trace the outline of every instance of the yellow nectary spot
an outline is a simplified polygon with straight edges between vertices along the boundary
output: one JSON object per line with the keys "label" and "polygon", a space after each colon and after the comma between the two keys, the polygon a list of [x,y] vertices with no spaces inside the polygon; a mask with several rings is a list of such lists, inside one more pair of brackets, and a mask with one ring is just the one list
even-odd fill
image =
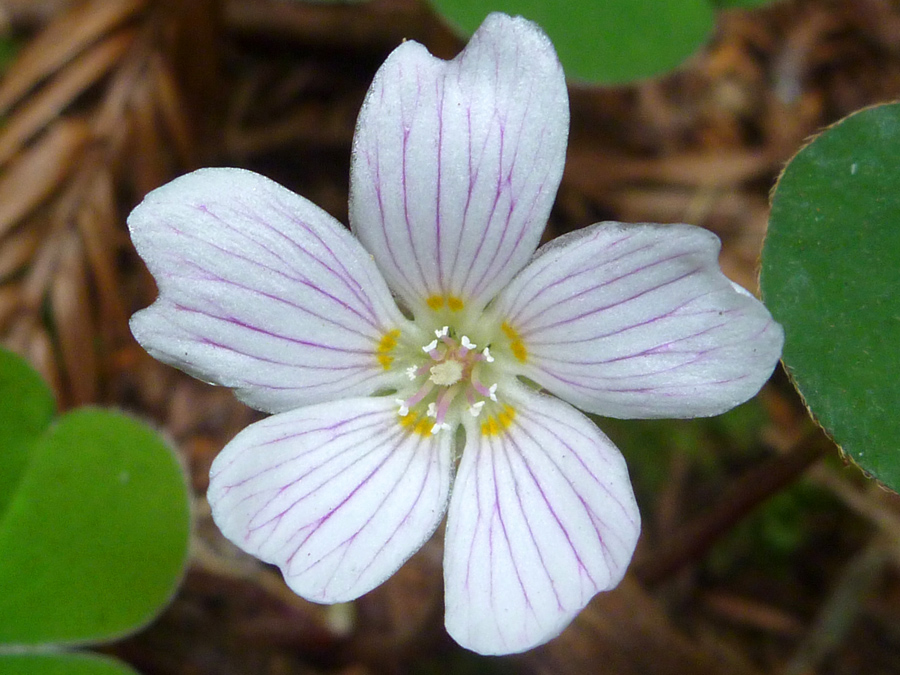
{"label": "yellow nectary spot", "polygon": [[377,347],[377,360],[385,370],[389,369],[394,359],[395,358],[389,354],[397,345],[401,333],[399,329],[393,329],[383,335]]}
{"label": "yellow nectary spot", "polygon": [[516,413],[514,408],[509,405],[504,405],[501,411],[495,415],[490,415],[481,423],[481,432],[483,436],[495,436],[506,430],[511,425]]}
{"label": "yellow nectary spot", "polygon": [[528,353],[517,330],[512,327],[509,323],[503,321],[501,328],[504,333],[510,342],[510,348],[514,356],[521,362],[525,362],[527,358]]}
{"label": "yellow nectary spot", "polygon": [[525,362],[527,358],[527,351],[520,339],[512,342],[510,346],[513,353],[516,358],[521,362]]}
{"label": "yellow nectary spot", "polygon": [[450,310],[455,312],[463,309],[464,305],[463,301],[457,296],[449,295],[451,296],[433,295],[426,298],[426,303],[432,310],[436,310],[440,309],[446,305]]}
{"label": "yellow nectary spot", "polygon": [[432,428],[435,423],[426,416],[421,416],[411,410],[407,415],[400,417],[400,425],[409,432],[424,436],[430,436]]}

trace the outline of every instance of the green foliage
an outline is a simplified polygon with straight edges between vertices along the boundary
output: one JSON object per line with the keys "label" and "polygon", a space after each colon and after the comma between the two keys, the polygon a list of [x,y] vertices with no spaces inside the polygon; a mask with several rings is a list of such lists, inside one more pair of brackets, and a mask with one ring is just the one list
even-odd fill
{"label": "green foliage", "polygon": [[712,0],[713,5],[720,9],[737,8],[754,8],[772,4],[773,4],[779,0]]}
{"label": "green foliage", "polygon": [[118,414],[100,410],[78,410],[63,417],[33,445],[30,462],[0,523],[0,586],[6,590],[0,597],[0,641],[22,644],[85,642],[117,637],[149,621],[170,597],[183,567],[189,520],[183,476],[175,459],[154,433],[135,421]]}
{"label": "green foliage", "polygon": [[108,657],[92,654],[57,653],[55,654],[34,654],[0,655],[0,675],[137,675],[135,671],[118,660]]}
{"label": "green foliage", "polygon": [[629,0],[611,0],[604,2],[593,0],[573,0],[565,3],[547,2],[543,0],[496,0],[488,4],[477,0],[432,0],[432,4],[461,32],[471,34],[491,11],[524,16],[541,25],[553,42],[569,77],[608,84],[623,83],[652,76],[673,69],[691,55],[708,39],[713,27],[714,14],[709,0],[660,0],[652,2]]}
{"label": "green foliage", "polygon": [[761,285],[767,305],[786,331],[785,364],[811,411],[827,431],[860,466],[894,490],[900,489],[900,414],[900,311],[897,304],[900,285],[900,175],[896,158],[900,155],[900,104],[871,108],[853,115],[823,133],[793,158],[777,184],[763,257]]}
{"label": "green foliage", "polygon": [[20,46],[18,42],[9,36],[0,37],[0,73],[5,72],[6,70],[16,57]]}
{"label": "green foliage", "polygon": [[31,445],[49,425],[55,413],[55,402],[52,393],[37,373],[32,370],[26,363],[11,353],[0,350],[0,427],[3,431],[0,462],[0,515],[4,511],[25,469]]}
{"label": "green foliage", "polygon": [[674,69],[693,54],[711,37],[717,8],[750,7],[766,4],[772,0],[655,0],[651,2],[639,0],[572,0],[562,3],[539,0],[496,0],[486,3],[476,0],[430,0],[436,9],[461,33],[469,35],[479,26],[488,13],[495,11],[524,16],[541,25],[551,39],[570,78],[604,84],[622,84],[666,73]]}
{"label": "green foliage", "polygon": [[108,640],[133,632],[151,620],[172,596],[186,563],[190,518],[186,479],[173,453],[151,429],[122,414],[96,409],[79,409],[53,420],[53,397],[38,375],[19,358],[0,349],[0,422],[5,433],[0,440],[0,469],[3,491],[0,503],[0,655],[0,672],[47,673],[126,673],[131,671],[109,660],[59,652],[59,647]]}

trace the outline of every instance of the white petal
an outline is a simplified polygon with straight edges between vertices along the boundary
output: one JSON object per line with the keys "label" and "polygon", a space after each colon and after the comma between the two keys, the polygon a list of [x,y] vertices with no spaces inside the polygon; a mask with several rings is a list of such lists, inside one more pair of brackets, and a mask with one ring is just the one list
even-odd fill
{"label": "white petal", "polygon": [[781,354],[784,333],[763,305],[743,289],[738,290],[722,273],[717,262],[720,241],[707,230],[687,225],[633,225],[602,223],[560,239],[541,249],[535,259],[498,298],[495,309],[517,333],[527,354],[520,372],[583,410],[614,417],[689,417],[719,414],[752,397],[769,378]]}
{"label": "white petal", "polygon": [[229,443],[213,463],[208,496],[215,522],[227,538],[246,551],[281,568],[286,582],[297,594],[312,601],[330,603],[352,600],[379,585],[398,569],[434,532],[446,508],[450,478],[450,435],[423,436],[401,427],[395,404],[387,397],[354,399],[317,405],[276,415],[248,427]]}
{"label": "white petal", "polygon": [[155,357],[208,381],[238,389],[238,396],[255,407],[273,412],[334,398],[368,394],[391,384],[396,376],[378,362],[378,346],[388,332],[406,325],[373,261],[347,230],[315,205],[260,175],[237,169],[205,169],[186,175],[150,193],[128,218],[132,239],[159,284],[160,297],[154,305],[132,317],[131,328],[137,340]]}
{"label": "white petal", "polygon": [[510,426],[496,435],[483,435],[480,428],[483,418],[466,422],[467,442],[453,490],[448,515],[445,550],[446,625],[451,636],[465,648],[486,654],[516,653],[537,646],[558,635],[597,592],[612,588],[621,580],[639,536],[639,515],[622,455],[595,425],[568,404],[516,388],[513,392],[515,412]]}
{"label": "white petal", "polygon": [[429,297],[455,297],[476,306],[484,304],[524,266],[536,247],[550,211],[562,173],[568,129],[568,102],[564,76],[550,41],[536,25],[522,19],[492,13],[473,36],[465,49],[450,63],[431,56],[422,45],[409,41],[394,50],[376,75],[359,116],[352,159],[350,219],[352,228],[375,258],[392,288],[415,310]]}

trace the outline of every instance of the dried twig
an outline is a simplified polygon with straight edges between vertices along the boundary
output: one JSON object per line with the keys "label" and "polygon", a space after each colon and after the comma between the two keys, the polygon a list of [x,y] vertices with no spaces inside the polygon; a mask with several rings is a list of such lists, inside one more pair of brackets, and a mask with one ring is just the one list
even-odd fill
{"label": "dried twig", "polygon": [[792,482],[834,445],[821,430],[816,429],[785,455],[775,455],[741,477],[731,484],[719,500],[694,521],[688,523],[673,534],[669,540],[637,559],[633,567],[635,575],[646,585],[651,586],[663,581],[683,566],[695,560],[751,510]]}

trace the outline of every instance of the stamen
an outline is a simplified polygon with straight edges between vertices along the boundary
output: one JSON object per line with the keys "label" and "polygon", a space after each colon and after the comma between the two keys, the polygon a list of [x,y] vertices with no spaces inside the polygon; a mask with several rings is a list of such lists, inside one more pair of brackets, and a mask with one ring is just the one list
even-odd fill
{"label": "stamen", "polygon": [[508,416],[490,406],[492,414],[484,415],[487,401],[498,402],[498,384],[482,384],[478,376],[487,377],[492,374],[489,365],[495,360],[488,345],[481,349],[467,336],[456,332],[447,324],[433,330],[435,338],[421,349],[431,358],[420,359],[417,365],[403,368],[409,380],[420,383],[418,390],[404,401],[398,400],[399,412],[406,425],[422,435],[435,434],[442,430],[449,430],[459,423],[463,408],[474,418],[482,417],[478,424],[485,428],[498,430],[490,433],[498,433],[509,425]]}
{"label": "stamen", "polygon": [[497,401],[495,393],[497,388],[497,383],[493,384],[488,388],[479,381],[473,373],[470,377],[470,383],[477,393],[484,397],[489,398],[493,401]]}
{"label": "stamen", "polygon": [[435,385],[428,379],[423,385],[415,394],[401,403],[403,405],[407,408],[411,408],[421,401],[430,393],[434,386]]}
{"label": "stamen", "polygon": [[409,409],[405,402],[401,399],[395,399],[395,401],[399,406],[398,415],[403,418],[409,414]]}
{"label": "stamen", "polygon": [[442,392],[439,396],[436,402],[436,413],[435,417],[438,422],[443,422],[446,415],[452,402],[460,390],[460,387],[451,387]]}

